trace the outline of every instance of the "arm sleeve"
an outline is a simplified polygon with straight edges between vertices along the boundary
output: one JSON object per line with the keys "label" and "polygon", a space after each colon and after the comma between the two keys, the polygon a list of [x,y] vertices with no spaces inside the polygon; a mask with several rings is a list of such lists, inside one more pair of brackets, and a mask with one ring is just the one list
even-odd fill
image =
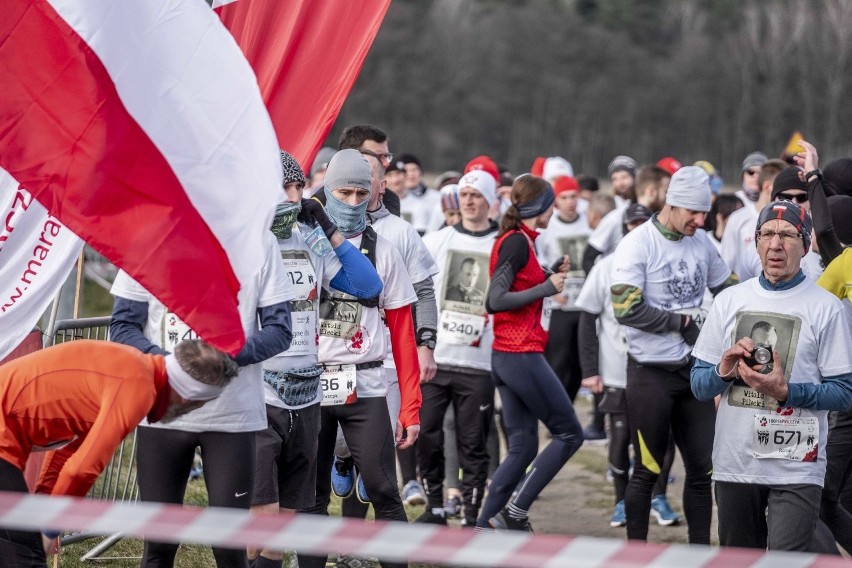
{"label": "arm sleeve", "polygon": [[414,305],[414,324],[416,332],[416,337],[420,339],[422,331],[427,331],[437,332],[438,315],[436,298],[432,277],[427,277],[429,278],[413,284],[414,289],[417,296],[417,300]]}
{"label": "arm sleeve", "polygon": [[420,377],[419,362],[414,334],[413,320],[410,305],[398,308],[385,310],[387,324],[390,331],[391,344],[399,382],[401,401],[399,420],[404,427],[420,424],[419,415],[422,399],[419,381]]}
{"label": "arm sleeve", "polygon": [[341,263],[341,268],[334,276],[330,282],[330,286],[340,291],[362,299],[373,298],[379,295],[383,288],[382,282],[375,268],[366,256],[345,240],[341,245],[333,250]]}
{"label": "arm sleeve", "polygon": [[664,333],[680,330],[683,319],[680,314],[666,312],[660,309],[649,306],[644,299],[642,290],[636,287],[623,284],[616,284],[611,287],[612,299],[614,314],[618,322],[622,325],[633,327],[651,333]]}
{"label": "arm sleeve", "polygon": [[292,336],[289,301],[285,301],[265,307],[258,308],[257,312],[260,322],[261,329],[248,338],[244,346],[234,359],[238,365],[243,366],[261,362],[289,349]]}
{"label": "arm sleeve", "polygon": [[788,397],[784,406],[816,410],[847,411],[852,405],[852,372],[840,375],[823,378],[822,384],[802,383],[788,383]]}
{"label": "arm sleeve", "polygon": [[586,378],[599,375],[599,343],[596,328],[597,315],[584,311],[580,313],[579,326],[579,354],[582,378]]}
{"label": "arm sleeve", "polygon": [[596,259],[603,253],[591,245],[587,245],[583,256],[582,263],[582,267],[584,271],[588,274],[594,266]]}
{"label": "arm sleeve", "polygon": [[491,277],[486,302],[486,308],[489,313],[505,312],[516,309],[542,298],[554,295],[557,291],[554,285],[548,280],[538,285],[523,291],[509,291],[517,272],[525,266],[529,259],[529,249],[527,240],[523,235],[517,234],[509,237],[501,243],[495,270]]}
{"label": "arm sleeve", "polygon": [[146,337],[143,332],[148,316],[148,302],[130,300],[116,295],[109,328],[111,341],[134,347],[143,353],[165,355],[169,353],[155,344]]}
{"label": "arm sleeve", "polygon": [[710,400],[727,389],[730,383],[723,380],[715,371],[715,367],[712,363],[696,358],[690,374],[691,389],[696,398],[703,401]]}
{"label": "arm sleeve", "polygon": [[826,266],[843,251],[843,247],[836,234],[833,224],[825,188],[821,180],[817,178],[808,186],[808,190],[815,234],[821,258]]}

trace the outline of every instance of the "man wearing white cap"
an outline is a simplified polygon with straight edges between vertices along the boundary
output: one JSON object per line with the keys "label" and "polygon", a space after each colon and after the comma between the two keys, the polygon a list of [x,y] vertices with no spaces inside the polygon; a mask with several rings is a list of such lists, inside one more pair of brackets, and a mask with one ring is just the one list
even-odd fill
{"label": "man wearing white cap", "polygon": [[448,443],[457,443],[462,475],[463,522],[472,527],[475,523],[485,491],[488,463],[486,438],[493,414],[494,387],[490,377],[493,332],[490,316],[486,313],[484,292],[489,284],[488,269],[490,255],[499,226],[488,218],[489,207],[496,201],[496,183],[492,175],[482,170],[471,170],[460,179],[458,192],[462,222],[426,235],[424,243],[440,268],[435,278],[435,287],[440,313],[435,358],[439,370],[432,381],[421,384],[423,402],[420,413],[421,432],[417,449],[419,465],[427,495],[427,509],[417,522],[447,524],[443,504],[444,454],[443,419],[448,406],[452,403],[456,413],[456,439]]}
{"label": "man wearing white cap", "polygon": [[712,401],[698,401],[690,390],[691,346],[695,343],[703,317],[700,307],[706,287],[715,294],[736,281],[702,228],[711,204],[711,193],[708,176],[700,167],[686,166],[672,176],[663,209],[649,221],[625,236],[614,252],[612,285],[611,289],[614,314],[623,327],[628,344],[627,386],[626,390],[628,418],[637,459],[625,496],[628,538],[646,540],[653,487],[661,470],[671,431],[682,454],[686,471],[683,503],[688,522],[690,543],[709,544],[712,509],[711,484],[714,408]]}
{"label": "man wearing white cap", "polygon": [[[46,459],[34,492],[42,494],[84,496],[123,439],[146,417],[151,422],[169,422],[217,397],[237,374],[237,364],[227,356],[199,340],[180,342],[173,353],[168,356],[144,354],[133,348],[103,341],[78,340],[48,348],[20,358],[0,367],[0,399],[3,411],[0,415],[0,491],[28,492],[23,471],[30,452],[54,450]],[[37,533],[1,529],[0,534],[0,563],[4,566],[45,566],[41,537]],[[55,538],[59,532],[45,532],[47,538]]]}

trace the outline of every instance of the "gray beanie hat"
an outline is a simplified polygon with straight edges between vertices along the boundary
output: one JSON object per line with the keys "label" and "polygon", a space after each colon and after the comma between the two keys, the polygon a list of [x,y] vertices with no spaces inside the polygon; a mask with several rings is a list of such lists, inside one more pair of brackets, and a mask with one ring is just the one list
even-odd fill
{"label": "gray beanie hat", "polygon": [[326,189],[330,192],[343,187],[353,187],[372,191],[372,173],[370,165],[361,153],[354,149],[345,149],[335,153],[329,162],[324,183]]}
{"label": "gray beanie hat", "polygon": [[749,168],[757,166],[757,167],[761,166],[768,161],[768,157],[762,152],[757,151],[749,154],[743,161],[741,170],[744,172]]}
{"label": "gray beanie hat", "polygon": [[330,147],[322,147],[318,152],[314,160],[310,170],[310,175],[313,176],[318,172],[327,168],[330,160],[336,151]]}
{"label": "gray beanie hat", "polygon": [[635,176],[637,164],[630,156],[620,155],[614,158],[607,167],[608,176],[612,176],[615,171],[626,171],[633,176]]}
{"label": "gray beanie hat", "polygon": [[684,166],[672,175],[666,198],[666,204],[675,207],[679,207],[695,211],[709,212],[711,205],[711,192],[708,175],[702,168],[694,166]]}

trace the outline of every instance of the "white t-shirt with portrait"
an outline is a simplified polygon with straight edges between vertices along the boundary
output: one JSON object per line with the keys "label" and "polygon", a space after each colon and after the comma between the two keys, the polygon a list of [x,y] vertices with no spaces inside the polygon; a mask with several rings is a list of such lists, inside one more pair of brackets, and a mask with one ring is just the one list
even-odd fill
{"label": "white t-shirt with portrait", "polygon": [[[586,216],[581,214],[573,222],[567,223],[559,218],[558,213],[554,212],[546,229],[540,231],[540,235],[535,242],[539,262],[544,266],[549,268],[564,255],[568,255],[575,270],[570,271],[567,275],[562,293],[554,297],[546,298],[542,319],[545,320],[545,311],[548,316],[550,311],[556,309],[564,311],[577,311],[576,301],[585,280],[585,273],[582,269],[582,260],[591,232]],[[542,323],[546,330],[549,326],[549,317],[546,326]]]}
{"label": "white t-shirt with portrait", "polygon": [[[491,371],[491,349],[493,341],[493,320],[484,307],[489,281],[489,266],[491,250],[496,239],[497,230],[483,236],[475,236],[461,232],[453,227],[445,227],[439,231],[428,234],[423,239],[425,245],[441,269],[435,279],[435,291],[439,312],[438,332],[434,356],[437,364],[469,368],[485,371]],[[463,265],[467,274],[472,275],[469,268],[475,262],[477,278],[468,286],[460,281]]]}
{"label": "white t-shirt with portrait", "polygon": [[597,262],[588,275],[576,303],[578,308],[593,314],[598,314],[597,326],[599,345],[598,369],[604,384],[609,387],[626,388],[627,342],[622,326],[616,320],[613,311],[610,289],[612,282],[612,272],[614,255],[608,255]]}
{"label": "white t-shirt with portrait", "polygon": [[[325,256],[318,256],[310,249],[298,227],[294,227],[290,239],[279,239],[280,259],[290,283],[296,291],[296,297],[290,301],[292,331],[293,335],[289,349],[263,362],[262,366],[264,370],[283,371],[308,368],[317,364],[318,343],[319,299],[322,288],[329,290],[331,281],[342,267],[337,255],[332,253]],[[322,401],[322,390],[318,384],[315,399],[307,404],[296,406],[286,405],[269,384],[264,383],[264,395],[266,404],[280,408],[295,410]]]}
{"label": "white t-shirt with portrait", "polygon": [[[689,313],[695,316],[703,301],[705,289],[718,287],[727,280],[731,273],[704,231],[698,230],[694,236],[671,240],[665,237],[658,227],[654,217],[625,236],[614,252],[612,285],[623,284],[641,289],[646,303],[651,307],[670,312]],[[684,342],[681,332],[651,333],[629,326],[623,326],[630,355],[639,362],[677,362],[687,356],[692,348]]]}
{"label": "white t-shirt with portrait", "polygon": [[410,191],[400,200],[400,215],[402,219],[409,223],[422,235],[439,229],[444,221],[441,205],[440,192],[427,187],[425,192],[419,196]]}
{"label": "white t-shirt with portrait", "polygon": [[[821,383],[821,377],[831,377],[852,372],[851,336],[840,301],[807,279],[791,289],[780,291],[765,290],[755,278],[724,290],[716,298],[693,351],[695,357],[715,365],[720,362],[723,354],[735,341],[737,318],[765,319],[776,327],[776,349],[781,357],[788,383]],[[713,479],[727,482],[766,484],[812,484],[822,486],[825,473],[827,428],[827,412],[796,408],[776,410],[777,405],[759,393],[733,383],[722,394],[717,416],[713,454]],[[766,455],[766,447],[777,439],[783,444],[791,438],[805,444],[796,460],[783,457],[756,457],[754,453]],[[737,388],[751,393],[739,398],[731,394]],[[810,449],[803,460],[801,452]]]}
{"label": "white t-shirt with portrait", "polygon": [[[219,397],[207,403],[201,408],[188,413],[167,424],[154,423],[149,426],[196,432],[211,431],[234,432],[258,431],[267,427],[261,364],[253,364],[240,368],[238,376],[232,380]],[[239,311],[245,336],[250,337],[259,330],[257,309],[274,305],[294,298],[295,290],[289,280],[282,264],[278,245],[273,234],[269,231],[265,240],[266,258],[263,267],[250,282],[244,282],[238,294]],[[153,343],[170,351],[179,340],[198,337],[158,300],[124,271],[119,271],[111,290],[112,295],[148,304],[148,318],[143,333]]]}
{"label": "white t-shirt with portrait", "polygon": [[[319,362],[325,365],[345,365],[383,361],[389,350],[386,330],[378,309],[397,309],[416,302],[415,292],[399,252],[389,241],[378,235],[376,246],[376,270],[383,283],[383,289],[379,297],[379,308],[370,308],[363,306],[350,296],[336,292],[332,293],[333,300],[321,302],[320,315]],[[357,371],[357,398],[382,397],[387,394],[387,384],[383,367],[374,368]],[[348,240],[354,246],[360,249],[362,234]]]}

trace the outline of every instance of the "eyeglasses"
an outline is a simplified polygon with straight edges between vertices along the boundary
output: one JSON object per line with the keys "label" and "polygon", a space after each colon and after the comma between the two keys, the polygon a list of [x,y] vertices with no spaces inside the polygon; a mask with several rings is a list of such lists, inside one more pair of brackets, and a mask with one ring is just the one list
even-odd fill
{"label": "eyeglasses", "polygon": [[763,241],[770,242],[775,236],[779,237],[783,244],[791,244],[802,238],[801,233],[786,231],[782,231],[778,232],[770,230],[762,230],[755,233],[758,240]]}
{"label": "eyeglasses", "polygon": [[798,203],[806,203],[809,199],[809,195],[806,193],[796,194],[780,193],[776,196],[778,200],[783,200],[792,201]]}
{"label": "eyeglasses", "polygon": [[759,170],[754,170],[748,169],[743,173],[753,176],[755,176],[759,174]]}
{"label": "eyeglasses", "polygon": [[379,160],[383,165],[387,167],[393,159],[393,153],[377,153],[367,149],[361,149],[358,151],[362,154],[371,156]]}

